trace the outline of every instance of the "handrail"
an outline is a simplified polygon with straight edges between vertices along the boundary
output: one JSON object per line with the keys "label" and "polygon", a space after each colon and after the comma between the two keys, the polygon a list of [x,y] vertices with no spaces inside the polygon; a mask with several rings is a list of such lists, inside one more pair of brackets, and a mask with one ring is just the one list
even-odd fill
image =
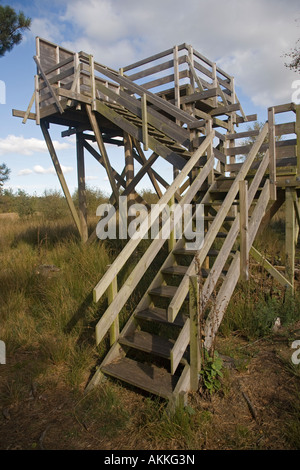
{"label": "handrail", "polygon": [[199,265],[202,265],[213,242],[224,221],[225,218],[239,190],[239,182],[244,179],[250,168],[268,132],[268,123],[266,123],[260,133],[253,145],[253,146],[235,179],[220,209],[206,234],[202,248],[196,253],[194,260],[189,267],[178,288],[168,308],[168,317],[169,321],[174,321],[188,292],[189,286],[189,276],[196,274],[196,258]]}
{"label": "handrail", "polygon": [[[176,215],[174,219],[170,214],[169,223],[166,220],[167,229],[165,229],[165,225],[160,231],[158,237],[154,239],[133,270],[99,321],[96,326],[96,344],[99,344],[117,317],[119,312],[126,302],[143,275],[148,268],[159,251],[162,247],[166,240],[166,237],[170,235],[174,229],[176,222]],[[189,189],[176,207],[183,208],[185,204],[189,204],[205,181],[213,167],[214,161],[212,156],[207,162],[193,182]]]}
{"label": "handrail", "polygon": [[107,289],[115,277],[120,271],[124,265],[136,248],[146,233],[163,210],[163,205],[168,203],[172,197],[182,184],[196,163],[203,154],[207,148],[212,143],[214,136],[214,131],[212,131],[205,139],[189,160],[173,182],[166,191],[156,206],[152,210],[146,219],[140,224],[140,239],[131,239],[127,244],[124,249],[112,264],[106,273],[95,287],[93,293],[94,301],[98,302],[101,297]]}

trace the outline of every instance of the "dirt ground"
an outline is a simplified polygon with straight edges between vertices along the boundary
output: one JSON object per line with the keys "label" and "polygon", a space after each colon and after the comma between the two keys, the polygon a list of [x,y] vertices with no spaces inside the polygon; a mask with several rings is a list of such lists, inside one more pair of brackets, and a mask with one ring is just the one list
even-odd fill
{"label": "dirt ground", "polygon": [[83,394],[76,394],[69,388],[61,386],[59,382],[49,388],[33,382],[30,387],[18,387],[16,383],[19,371],[29,371],[34,365],[35,358],[34,354],[19,351],[13,358],[8,358],[7,365],[0,365],[0,391],[11,396],[11,405],[0,404],[0,449],[5,450],[33,450],[37,449],[54,450],[88,450],[169,449],[230,450],[239,449],[243,450],[256,449],[272,450],[279,449],[297,449],[300,437],[294,436],[296,440],[291,440],[291,434],[300,430],[300,365],[291,366],[291,342],[300,338],[300,322],[290,331],[280,331],[270,337],[249,344],[239,337],[219,338],[218,350],[223,351],[234,351],[232,355],[223,356],[223,375],[221,391],[210,396],[197,393],[190,395],[188,410],[192,410],[191,416],[192,436],[189,441],[181,439],[175,428],[178,424],[174,423],[169,431],[162,434],[160,422],[146,414],[149,407],[149,398],[119,384],[110,383],[118,397],[123,408],[127,414],[126,422],[120,430],[116,421],[116,432],[107,434],[104,430],[102,421],[97,415],[81,413],[81,405],[85,399]]}

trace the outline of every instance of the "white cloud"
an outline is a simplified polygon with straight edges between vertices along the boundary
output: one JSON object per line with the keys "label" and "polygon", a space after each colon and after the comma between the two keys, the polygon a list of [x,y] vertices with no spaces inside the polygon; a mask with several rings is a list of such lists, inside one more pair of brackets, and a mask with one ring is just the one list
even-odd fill
{"label": "white cloud", "polygon": [[88,181],[96,180],[99,178],[96,176],[89,175],[85,177],[85,180]]}
{"label": "white cloud", "polygon": [[148,4],[139,0],[88,0],[73,0],[66,2],[65,14],[59,19],[63,22],[71,22],[77,37],[69,37],[62,45],[73,50],[83,50],[94,55],[96,60],[109,66],[117,68],[184,42],[188,43],[208,58],[215,61],[230,74],[235,76],[237,86],[257,105],[268,106],[291,100],[291,85],[296,75],[285,67],[283,54],[293,48],[299,34],[295,20],[300,16],[299,0],[226,0],[214,0],[213,4],[203,0],[186,0],[183,5],[182,0],[153,0]]}
{"label": "white cloud", "polygon": [[33,173],[33,170],[29,169],[23,169],[18,172],[18,176],[23,176],[28,175]]}
{"label": "white cloud", "polygon": [[[9,154],[31,155],[38,152],[48,152],[46,144],[44,140],[35,138],[24,138],[23,136],[9,135],[5,138],[0,138],[0,155],[4,155]],[[70,148],[74,145],[70,142],[63,142],[53,141],[53,144],[56,150],[62,150]]]}
{"label": "white cloud", "polygon": [[[32,170],[27,168],[21,170],[18,172],[18,176],[25,176],[33,173],[40,174],[54,174],[56,173],[54,167],[44,168],[43,166],[39,165],[35,165]],[[73,171],[73,167],[61,165],[61,166],[63,173],[69,173]]]}

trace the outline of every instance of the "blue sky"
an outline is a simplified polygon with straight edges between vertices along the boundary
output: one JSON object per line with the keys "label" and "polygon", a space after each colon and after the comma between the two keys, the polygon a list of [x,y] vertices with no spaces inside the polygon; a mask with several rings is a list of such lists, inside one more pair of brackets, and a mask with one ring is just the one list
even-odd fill
{"label": "blue sky", "polygon": [[[154,0],[150,2],[142,0],[96,0],[8,1],[3,0],[1,4],[10,6],[32,18],[31,31],[25,33],[23,42],[0,59],[0,80],[5,83],[6,92],[5,103],[0,104],[0,163],[5,162],[11,170],[10,181],[5,185],[15,190],[20,188],[30,193],[42,194],[45,189],[60,189],[51,161],[44,144],[40,128],[32,120],[23,125],[21,119],[12,117],[12,108],[26,110],[34,88],[35,64],[33,60],[35,53],[35,37],[39,36],[74,51],[82,50],[93,54],[98,62],[117,68],[184,42],[191,44],[200,52],[235,77],[237,93],[246,114],[257,113],[260,121],[267,120],[267,107],[291,101],[292,83],[300,76],[284,67],[283,54],[295,46],[300,30],[300,8],[298,0],[216,0],[209,2],[202,0]],[[73,138],[61,138],[62,126],[51,126],[51,134],[71,192],[73,192],[77,184],[75,146]],[[109,185],[104,171],[94,159],[86,154],[86,175],[89,186],[108,191]],[[116,169],[121,167],[123,156],[110,147],[108,150]],[[168,165],[161,164],[160,172],[166,177],[169,170]]]}

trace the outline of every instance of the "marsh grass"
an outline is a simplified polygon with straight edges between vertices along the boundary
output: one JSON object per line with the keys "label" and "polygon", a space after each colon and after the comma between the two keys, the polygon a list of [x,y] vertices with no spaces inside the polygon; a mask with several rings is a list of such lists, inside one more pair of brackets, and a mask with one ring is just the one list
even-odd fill
{"label": "marsh grass", "polygon": [[[0,399],[3,406],[16,407],[24,403],[24,397],[28,397],[33,383],[37,383],[40,391],[47,390],[56,393],[58,388],[65,387],[74,398],[73,416],[82,429],[95,429],[97,438],[113,439],[129,429],[134,440],[142,439],[148,448],[196,449],[205,448],[208,437],[214,443],[213,413],[198,406],[179,408],[173,416],[167,413],[164,404],[152,397],[143,399],[140,406],[133,410],[126,408],[127,392],[108,381],[87,395],[83,391],[96,365],[104,357],[109,346],[107,336],[99,347],[95,346],[94,327],[108,305],[105,299],[94,305],[91,291],[123,247],[114,240],[82,246],[70,218],[50,221],[37,217],[30,217],[25,219],[1,220],[0,231],[0,337],[6,344],[11,373],[2,381],[0,388]],[[279,316],[283,324],[289,324],[299,320],[300,304],[299,294],[291,296],[267,277],[258,266],[251,269],[251,280],[247,284],[239,283],[224,317],[220,332],[221,337],[229,337],[233,332],[251,340],[268,336],[275,319]],[[153,262],[152,267],[141,279],[136,290],[122,310],[120,322],[122,327],[165,257],[167,249],[165,245]],[[240,425],[228,440],[231,448],[252,448],[255,436],[246,426]],[[300,444],[296,440],[299,433],[299,409],[296,402],[291,414],[290,425],[285,431],[288,440],[294,447]],[[144,239],[120,274],[118,280],[121,286],[150,242]],[[265,248],[278,263],[282,254],[282,242],[279,222],[276,243],[270,234]],[[252,356],[232,345],[219,352],[234,356],[241,363],[240,370],[244,372]],[[226,381],[224,395],[230,396],[230,379],[224,374]],[[42,266],[55,266],[57,270],[46,270]]]}

